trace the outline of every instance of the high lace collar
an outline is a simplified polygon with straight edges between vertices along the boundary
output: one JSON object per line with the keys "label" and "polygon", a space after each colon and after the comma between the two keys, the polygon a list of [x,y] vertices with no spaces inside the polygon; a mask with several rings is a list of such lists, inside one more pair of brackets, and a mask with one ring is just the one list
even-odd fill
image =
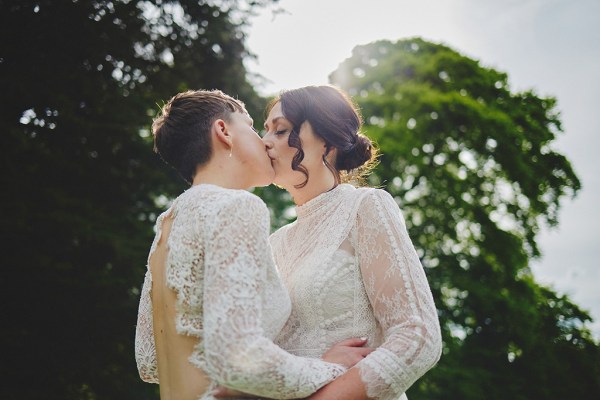
{"label": "high lace collar", "polygon": [[340,184],[330,190],[322,193],[300,206],[296,206],[296,212],[298,219],[305,218],[332,204],[337,204],[347,191],[356,189],[351,184]]}

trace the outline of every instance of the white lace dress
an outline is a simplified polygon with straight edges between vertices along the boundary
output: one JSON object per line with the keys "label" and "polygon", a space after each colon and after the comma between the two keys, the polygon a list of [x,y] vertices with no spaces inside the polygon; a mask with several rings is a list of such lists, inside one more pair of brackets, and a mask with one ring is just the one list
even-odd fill
{"label": "white lace dress", "polygon": [[[156,234],[150,253],[154,251],[161,234],[162,220],[168,215],[174,218],[168,241],[169,249],[166,268],[166,279],[168,286],[177,292],[177,309],[176,328],[178,333],[201,339],[188,360],[206,372],[212,381],[211,387],[201,399],[211,399],[210,391],[219,384],[260,396],[284,399],[305,397],[344,372],[343,367],[316,359],[301,357],[287,353],[271,342],[289,317],[290,301],[274,265],[268,240],[269,228],[269,212],[262,200],[246,191],[225,189],[217,186],[201,184],[190,188],[176,199],[171,207],[156,220]],[[139,373],[145,382],[159,383],[153,330],[151,297],[152,277],[148,267],[141,294],[135,342],[135,352]]]}
{"label": "white lace dress", "polygon": [[400,210],[392,197],[383,190],[368,188],[357,189],[347,184],[342,184],[296,208],[298,217],[296,221],[276,231],[271,237],[275,260],[292,301],[292,312],[286,324],[276,339],[276,343],[293,354],[318,358],[333,344],[346,338],[365,336],[369,337],[369,345],[378,348],[357,365],[369,397],[393,400],[405,397],[404,393],[412,384],[438,361],[441,353],[441,339],[439,323],[431,292],[421,264],[407,232]]}

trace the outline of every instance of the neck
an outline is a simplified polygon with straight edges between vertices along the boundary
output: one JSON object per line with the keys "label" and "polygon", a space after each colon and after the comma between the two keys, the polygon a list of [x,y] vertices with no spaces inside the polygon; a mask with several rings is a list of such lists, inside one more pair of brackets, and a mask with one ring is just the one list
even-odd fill
{"label": "neck", "polygon": [[192,186],[200,184],[211,184],[230,189],[246,189],[250,187],[242,178],[245,174],[237,172],[237,163],[232,161],[231,159],[223,160],[222,157],[214,157],[205,165],[197,168],[196,173],[193,179]]}
{"label": "neck", "polygon": [[332,173],[328,170],[318,174],[312,173],[309,175],[309,179],[306,185],[301,188],[296,188],[292,186],[286,189],[291,195],[295,204],[300,206],[311,200],[321,194],[333,189],[336,185],[336,181]]}

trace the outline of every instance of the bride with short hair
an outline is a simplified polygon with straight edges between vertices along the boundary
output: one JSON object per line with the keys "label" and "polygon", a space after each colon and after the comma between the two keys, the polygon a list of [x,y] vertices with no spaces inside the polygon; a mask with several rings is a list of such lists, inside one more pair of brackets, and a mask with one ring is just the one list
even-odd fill
{"label": "bride with short hair", "polygon": [[156,220],[156,233],[148,259],[148,267],[141,293],[135,342],[135,355],[141,379],[160,384],[161,400],[213,399],[218,384],[259,396],[285,399],[306,397],[341,374],[371,351],[360,338],[344,341],[319,359],[290,354],[273,343],[289,316],[291,304],[274,265],[268,241],[269,227],[269,211],[261,199],[242,189],[270,184],[275,174],[264,145],[254,129],[252,120],[241,102],[219,91],[200,91],[180,93],[169,101],[153,124],[155,148],[165,162],[175,168],[191,187],[174,200],[171,206]]}

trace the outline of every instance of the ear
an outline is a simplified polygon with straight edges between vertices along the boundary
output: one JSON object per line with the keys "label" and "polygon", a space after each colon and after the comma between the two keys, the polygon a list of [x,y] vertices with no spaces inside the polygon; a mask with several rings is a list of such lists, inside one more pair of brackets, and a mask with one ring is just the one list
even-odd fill
{"label": "ear", "polygon": [[324,150],[323,157],[327,159],[327,161],[334,166],[337,155],[337,148],[331,145],[324,144]]}
{"label": "ear", "polygon": [[228,149],[232,147],[232,137],[227,123],[222,119],[216,119],[212,125],[212,131],[215,139],[217,143],[221,143]]}

